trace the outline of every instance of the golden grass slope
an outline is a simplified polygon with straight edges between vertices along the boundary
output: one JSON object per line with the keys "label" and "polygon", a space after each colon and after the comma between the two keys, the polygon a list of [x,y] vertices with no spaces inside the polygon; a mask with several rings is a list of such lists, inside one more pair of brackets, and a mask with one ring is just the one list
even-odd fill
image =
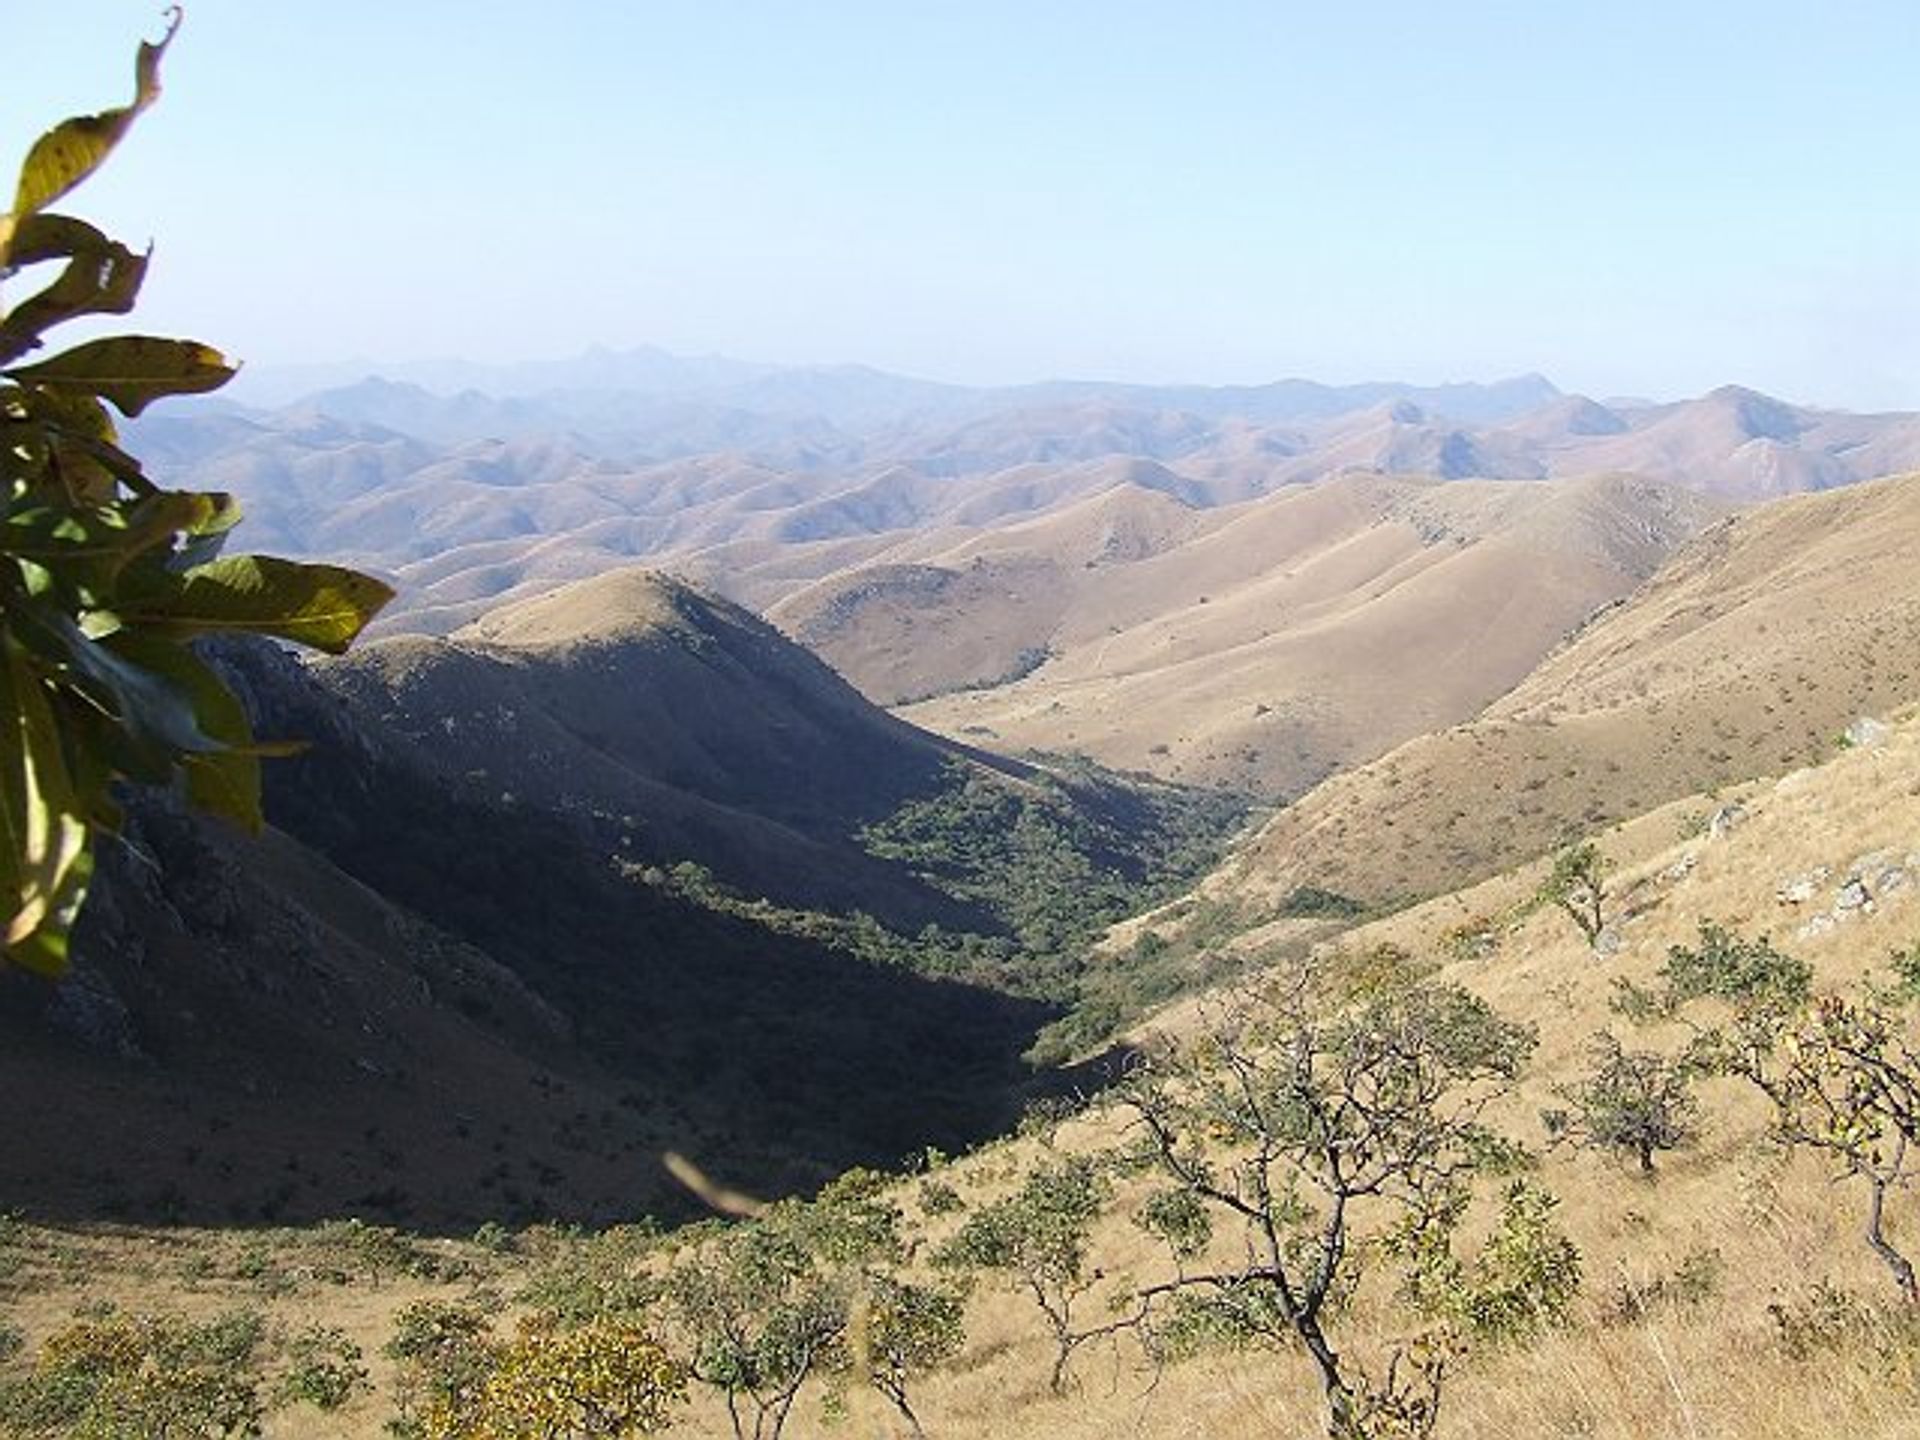
{"label": "golden grass slope", "polygon": [[1544,485],[1354,475],[1207,512],[1169,513],[1167,497],[1114,494],[926,556],[911,586],[862,570],[812,588],[773,614],[859,683],[896,698],[979,685],[902,709],[914,723],[1002,748],[1080,751],[1112,766],[1289,797],[1408,738],[1468,717],[1512,685],[1587,615],[1644,580],[1672,548],[1717,512],[1697,497],[1649,482],[1611,476]]}
{"label": "golden grass slope", "polygon": [[1279,815],[1208,884],[1215,892],[1263,902],[1310,883],[1374,902],[1443,890],[1688,791],[1796,766],[1827,751],[1851,720],[1906,702],[1920,690],[1920,475],[1785,500],[1722,521],[1690,544],[1643,589],[1601,617],[1470,722],[1415,738],[1314,790]]}

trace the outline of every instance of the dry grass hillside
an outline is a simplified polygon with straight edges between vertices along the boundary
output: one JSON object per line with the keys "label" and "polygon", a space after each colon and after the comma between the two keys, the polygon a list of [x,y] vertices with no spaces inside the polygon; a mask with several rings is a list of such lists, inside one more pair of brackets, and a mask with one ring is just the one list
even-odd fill
{"label": "dry grass hillside", "polygon": [[[1587,1064],[1592,1032],[1609,1026],[1638,1046],[1675,1047],[1685,1034],[1672,1025],[1635,1033],[1609,1008],[1617,980],[1651,983],[1670,946],[1692,944],[1706,919],[1774,942],[1812,965],[1816,990],[1846,990],[1920,935],[1920,720],[1909,716],[1821,766],[1674,803],[1604,833],[1611,940],[1597,955],[1557,911],[1527,905],[1544,869],[1535,863],[1349,933],[1320,955],[1324,965],[1394,945],[1534,1027],[1539,1042],[1523,1084],[1488,1117],[1539,1154],[1532,1178],[1560,1198],[1553,1220],[1579,1246],[1582,1284],[1562,1327],[1508,1345],[1471,1347],[1450,1369],[1437,1433],[1441,1440],[1647,1440],[1806,1440],[1838,1434],[1881,1440],[1909,1437],[1920,1396],[1920,1340],[1891,1306],[1892,1284],[1859,1238],[1862,1196],[1820,1164],[1783,1154],[1765,1141],[1762,1108],[1732,1080],[1703,1082],[1700,1138],[1663,1157],[1653,1180],[1604,1155],[1545,1147],[1537,1113]],[[374,1388],[327,1415],[296,1405],[269,1419],[271,1436],[376,1436],[392,1410],[393,1365],[378,1354],[403,1306],[429,1296],[511,1313],[539,1304],[575,1304],[656,1266],[643,1241],[534,1229],[463,1244],[339,1226],[250,1232],[32,1226],[11,1221],[0,1239],[0,1296],[26,1356],[81,1305],[183,1310],[199,1317],[240,1306],[287,1330],[318,1323],[340,1327],[367,1355]],[[1298,1352],[1212,1352],[1156,1370],[1126,1335],[1079,1350],[1064,1397],[1047,1392],[1051,1347],[1037,1311],[1021,1295],[986,1284],[970,1300],[960,1354],[913,1381],[913,1404],[929,1435],[1174,1440],[1201,1434],[1319,1434],[1319,1398]],[[963,1208],[929,1216],[928,1188],[910,1179],[895,1196],[930,1249],[1047,1155],[1099,1152],[1123,1138],[1115,1113],[1097,1107],[1052,1134],[991,1144],[934,1172]],[[1108,1295],[1163,1274],[1167,1263],[1127,1217],[1146,1197],[1138,1182],[1124,1180],[1092,1237],[1090,1316]],[[1376,1364],[1388,1339],[1420,1327],[1379,1264],[1331,1323],[1348,1360]],[[786,1431],[790,1436],[905,1435],[905,1425],[872,1394],[854,1392],[849,1419],[829,1420],[818,1387],[807,1387]],[[707,1437],[730,1433],[720,1402],[698,1388],[671,1433]],[[1920,1226],[1912,1191],[1897,1188],[1890,1202],[1891,1237],[1911,1249]],[[1182,1002],[1157,1023],[1174,1034],[1190,1031],[1201,1002]],[[1715,804],[1728,812],[1710,833],[1695,822]]]}
{"label": "dry grass hillside", "polygon": [[894,696],[957,691],[900,711],[917,724],[1001,748],[1081,751],[1109,765],[1289,797],[1406,739],[1467,718],[1511,686],[1590,613],[1634,588],[1715,511],[1692,494],[1618,476],[1540,486],[1350,475],[1229,508],[1180,513],[1164,495],[1119,490],[1055,516],[970,539],[942,553],[920,546],[912,571],[854,572],[801,593],[772,614],[863,686]]}
{"label": "dry grass hillside", "polygon": [[634,367],[617,357],[547,372],[443,375],[458,395],[371,379],[269,412],[142,419],[133,433],[158,470],[239,495],[261,543],[279,552],[347,559],[397,579],[401,596],[380,622],[383,632],[446,633],[496,606],[636,560],[671,567],[757,610],[846,568],[907,560],[886,553],[937,532],[977,531],[1058,513],[1128,477],[1202,508],[1225,507],[1351,472],[1530,481],[1623,472],[1741,502],[1848,484],[1920,465],[1920,418],[1906,414],[1855,414],[1800,406],[1733,386],[1676,403],[1606,402],[1560,393],[1539,375],[1484,385],[1149,387],[1063,383],[982,392],[849,368],[782,370],[666,360]]}
{"label": "dry grass hillside", "polygon": [[1644,588],[1594,621],[1472,721],[1417,738],[1327,782],[1281,813],[1210,882],[1210,891],[1263,905],[1309,883],[1372,902],[1443,890],[1686,792],[1797,766],[1828,752],[1851,721],[1908,701],[1920,686],[1920,583],[1912,559],[1920,542],[1920,475],[1780,501],[1722,521],[1689,544]]}

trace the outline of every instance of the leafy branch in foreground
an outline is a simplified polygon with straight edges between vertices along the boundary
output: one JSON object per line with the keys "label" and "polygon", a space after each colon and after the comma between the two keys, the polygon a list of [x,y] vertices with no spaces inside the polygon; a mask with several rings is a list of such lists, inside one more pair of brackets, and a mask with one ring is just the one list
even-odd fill
{"label": "leafy branch in foreground", "polygon": [[121,446],[109,408],[131,418],[161,397],[215,390],[235,373],[219,352],[192,341],[133,335],[93,339],[27,364],[53,327],[88,316],[130,312],[149,261],[82,220],[46,209],[93,173],[160,93],[160,62],[180,20],[177,8],[161,41],[139,46],[132,103],[58,124],[30,147],[8,212],[0,216],[0,279],[30,267],[54,266],[48,283],[0,316],[0,730],[0,909],[6,960],[51,976],[65,968],[68,931],[89,886],[94,836],[119,823],[110,788],[117,779],[165,784],[181,777],[191,803],[254,830],[261,824],[259,758],[283,748],[257,742],[238,699],[191,647],[196,636],[232,632],[272,636],[335,653],[345,648],[392,594],[383,583],[349,570],[258,556],[220,556],[239,507],[224,494],[160,489]]}

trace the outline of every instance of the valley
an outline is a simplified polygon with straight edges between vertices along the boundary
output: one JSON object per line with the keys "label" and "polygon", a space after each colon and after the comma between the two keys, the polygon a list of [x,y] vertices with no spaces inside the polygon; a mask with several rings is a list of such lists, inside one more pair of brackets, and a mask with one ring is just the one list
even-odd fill
{"label": "valley", "polygon": [[[1699,1080],[1702,1121],[1649,1180],[1541,1129],[1589,1063],[1598,1029],[1629,1038],[1616,1001],[1721,925],[1809,958],[1820,991],[1849,993],[1911,949],[1920,682],[1919,429],[1912,417],[1823,413],[1731,389],[1677,404],[1599,404],[1530,379],[1480,387],[935,387],[861,370],[793,371],[635,352],[526,376],[504,397],[372,381],[271,408],[156,417],[130,429],[161,471],[239,492],[257,545],[350,558],[400,587],[379,632],[336,659],[228,640],[205,649],[264,737],[302,744],[265,768],[267,832],[252,840],[159,794],[134,795],[81,920],[66,981],[0,974],[0,1038],[14,1111],[0,1212],[0,1304],[23,1357],[89,1316],[176,1316],[137,1344],[216,1346],[190,1324],[228,1315],[225,1382],[271,1393],[269,1435],[369,1434],[413,1424],[448,1355],[505,1385],[513,1336],[658,1336],[674,1433],[723,1435],[751,1392],[694,1369],[731,1245],[800,1245],[748,1312],[812,1316],[830,1339],[792,1382],[792,1434],[845,1412],[880,1433],[1191,1434],[1193,1424],[1303,1432],[1318,1422],[1294,1340],[1189,1345],[1162,1301],[1198,1262],[1230,1263],[1227,1230],[1184,1251],[1163,1184],[1208,1209],[1206,1184],[1143,1159],[1139,1086],[1171,1057],[1236,1055],[1219,1015],[1292,977],[1341,1008],[1464,995],[1532,1052],[1490,1089],[1485,1113],[1553,1220],[1528,1241],[1572,1246],[1575,1284],[1500,1334],[1413,1308],[1376,1227],[1334,1319],[1353,1370],[1410,1405],[1406,1343],[1449,1344],[1445,1435],[1577,1434],[1811,1435],[1809,1400],[1783,1384],[1759,1430],[1700,1346],[1855,1376],[1902,1339],[1835,1191],[1803,1152],[1766,1149],[1764,1108],[1725,1071]],[[882,1370],[844,1329],[881,1292],[950,1327]],[[1587,941],[1545,897],[1555,855],[1592,841],[1604,924]],[[994,1227],[1067,1225],[1072,1258],[1030,1283]],[[1864,1436],[1900,1435],[1899,1384],[1847,1390],[1844,1424]],[[1496,1225],[1493,1182],[1463,1183],[1447,1256]],[[40,1381],[0,1352],[0,1414],[27,1436]],[[1645,1337],[1683,1334],[1689,1382],[1664,1388]],[[1081,1319],[1054,1333],[1019,1295],[1055,1283]],[[322,1330],[346,1388],[323,1406],[311,1367]],[[1459,1294],[1496,1283],[1484,1257],[1445,1272]],[[445,1352],[406,1349],[429,1322],[469,1336]],[[1524,1367],[1540,1356],[1571,1380],[1545,1400]]]}

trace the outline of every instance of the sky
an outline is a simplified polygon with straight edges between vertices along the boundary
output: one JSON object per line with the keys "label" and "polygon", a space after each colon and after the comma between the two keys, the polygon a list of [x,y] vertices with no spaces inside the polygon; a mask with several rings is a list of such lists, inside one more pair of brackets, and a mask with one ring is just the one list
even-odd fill
{"label": "sky", "polygon": [[[157,107],[67,208],[156,251],[138,328],[191,335],[260,365],[457,357],[503,362],[641,345],[775,362],[859,362],[937,379],[988,384],[1061,377],[1204,382],[1490,379],[1533,371],[1595,396],[1677,397],[1736,382],[1811,404],[1920,410],[1920,4],[1613,0],[1613,4],[995,0],[551,0],[542,6],[477,0],[190,0]],[[18,156],[53,119],[125,100],[135,45],[163,28],[153,0],[5,0],[8,67],[0,99],[0,147]]]}

